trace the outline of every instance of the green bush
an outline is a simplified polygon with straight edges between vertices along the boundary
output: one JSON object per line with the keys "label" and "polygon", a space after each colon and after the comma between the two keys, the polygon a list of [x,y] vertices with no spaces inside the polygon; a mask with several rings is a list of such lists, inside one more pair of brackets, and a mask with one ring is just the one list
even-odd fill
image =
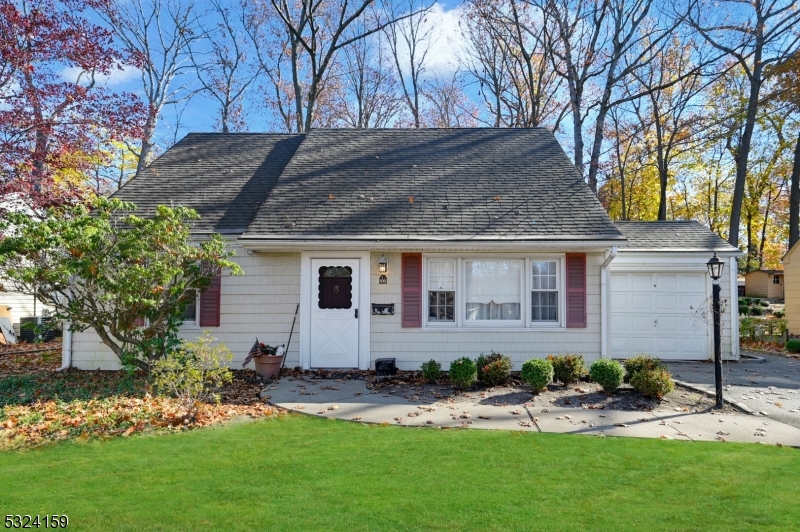
{"label": "green bush", "polygon": [[475,382],[477,378],[477,368],[474,362],[469,357],[462,357],[452,362],[449,369],[449,377],[453,385],[457,388],[462,390],[467,388]]}
{"label": "green bush", "polygon": [[234,375],[227,366],[234,356],[224,344],[211,345],[216,339],[210,336],[207,331],[195,341],[183,342],[180,347],[154,363],[151,370],[154,387],[158,393],[178,398],[189,413],[193,416],[196,412],[200,402],[210,400],[219,401],[218,395],[214,393],[214,389],[231,382]]}
{"label": "green bush", "polygon": [[785,312],[784,311],[776,310],[778,311],[774,311],[773,314],[776,318],[782,318],[785,316]]}
{"label": "green bush", "polygon": [[602,387],[605,392],[609,393],[615,391],[622,384],[625,371],[622,365],[618,361],[610,359],[599,359],[590,365],[589,374],[592,381],[597,383]]}
{"label": "green bush", "polygon": [[662,369],[663,367],[659,359],[654,358],[646,354],[642,353],[623,361],[623,363],[625,370],[624,382],[630,382],[633,375],[638,372],[644,370]]}
{"label": "green bush", "polygon": [[763,312],[761,308],[757,306],[750,307],[749,314],[755,316],[759,316],[763,315]]}
{"label": "green bush", "polygon": [[512,364],[510,357],[492,351],[491,355],[485,356],[482,352],[477,361],[477,379],[487,386],[496,386],[505,383],[510,375]]}
{"label": "green bush", "polygon": [[655,369],[647,369],[639,371],[633,374],[630,381],[635,390],[647,397],[661,398],[674,390],[674,383],[669,372],[664,368],[659,368]]}
{"label": "green bush", "polygon": [[554,371],[552,363],[548,360],[538,359],[530,359],[523,364],[521,370],[521,376],[532,388],[534,393],[538,393],[544,390],[553,379]]}
{"label": "green bush", "polygon": [[786,342],[785,347],[788,352],[793,353],[800,353],[800,339],[791,339]]}
{"label": "green bush", "polygon": [[761,300],[759,303],[760,306],[763,307],[769,307],[769,302],[765,300]]}
{"label": "green bush", "polygon": [[441,375],[441,364],[435,360],[431,359],[431,360],[422,364],[422,375],[424,380],[430,383],[435,383]]}
{"label": "green bush", "polygon": [[761,301],[761,299],[759,298],[747,298],[751,300],[748,303],[748,305],[759,305]]}
{"label": "green bush", "polygon": [[739,306],[738,310],[738,314],[741,315],[747,315],[749,310],[749,307],[745,306]]}
{"label": "green bush", "polygon": [[741,308],[741,306],[746,306],[748,305],[747,300],[747,298],[741,297],[740,297],[738,299],[738,304]]}
{"label": "green bush", "polygon": [[549,356],[548,360],[552,363],[554,372],[554,378],[567,386],[576,381],[586,374],[586,370],[584,361],[582,355],[574,354],[565,354],[567,355]]}

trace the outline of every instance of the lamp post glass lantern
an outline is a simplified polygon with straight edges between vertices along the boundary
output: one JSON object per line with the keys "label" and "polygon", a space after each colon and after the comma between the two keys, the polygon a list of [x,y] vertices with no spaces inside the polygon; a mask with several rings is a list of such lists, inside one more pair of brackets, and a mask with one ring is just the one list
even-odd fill
{"label": "lamp post glass lantern", "polygon": [[720,302],[720,295],[721,289],[719,281],[722,275],[724,264],[714,252],[713,257],[708,261],[707,266],[709,274],[712,279],[712,305],[714,336],[714,360],[715,368],[716,408],[723,408],[722,381],[721,347]]}

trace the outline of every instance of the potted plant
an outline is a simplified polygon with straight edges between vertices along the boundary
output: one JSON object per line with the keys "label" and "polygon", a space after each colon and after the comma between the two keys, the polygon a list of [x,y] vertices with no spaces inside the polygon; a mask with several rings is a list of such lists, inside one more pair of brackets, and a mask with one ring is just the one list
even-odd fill
{"label": "potted plant", "polygon": [[242,366],[245,367],[252,359],[255,364],[255,371],[258,376],[268,379],[273,379],[279,376],[285,355],[285,345],[270,346],[260,342],[256,338],[256,342],[250,351]]}

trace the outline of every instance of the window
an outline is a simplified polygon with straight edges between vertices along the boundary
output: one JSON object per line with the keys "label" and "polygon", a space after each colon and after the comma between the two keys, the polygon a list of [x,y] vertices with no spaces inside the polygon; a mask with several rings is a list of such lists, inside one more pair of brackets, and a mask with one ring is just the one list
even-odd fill
{"label": "window", "polygon": [[558,321],[558,265],[557,261],[531,261],[531,322],[554,322]]}
{"label": "window", "polygon": [[431,260],[428,264],[428,322],[455,322],[455,280],[456,260]]}
{"label": "window", "polygon": [[470,322],[503,321],[521,321],[521,282],[522,260],[464,260],[465,307],[465,321]]}
{"label": "window", "polygon": [[186,303],[183,314],[183,325],[197,325],[199,322],[199,300],[198,293],[195,289],[190,292],[190,301]]}
{"label": "window", "polygon": [[778,275],[773,275],[773,284],[778,285],[780,284],[780,276]]}

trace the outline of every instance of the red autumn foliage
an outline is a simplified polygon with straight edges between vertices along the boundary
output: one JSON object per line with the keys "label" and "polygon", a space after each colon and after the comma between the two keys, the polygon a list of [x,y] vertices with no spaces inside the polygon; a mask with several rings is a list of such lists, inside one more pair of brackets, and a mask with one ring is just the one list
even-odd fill
{"label": "red autumn foliage", "polygon": [[102,84],[98,77],[110,75],[125,64],[124,54],[114,46],[112,34],[106,29],[91,23],[84,15],[85,10],[99,6],[98,0],[35,0],[24,2],[0,1],[0,199],[11,197],[23,198],[31,207],[43,207],[84,200],[87,192],[80,179],[63,179],[85,173],[103,157],[102,147],[107,142],[137,137],[147,112],[140,100],[133,94],[117,93]]}

